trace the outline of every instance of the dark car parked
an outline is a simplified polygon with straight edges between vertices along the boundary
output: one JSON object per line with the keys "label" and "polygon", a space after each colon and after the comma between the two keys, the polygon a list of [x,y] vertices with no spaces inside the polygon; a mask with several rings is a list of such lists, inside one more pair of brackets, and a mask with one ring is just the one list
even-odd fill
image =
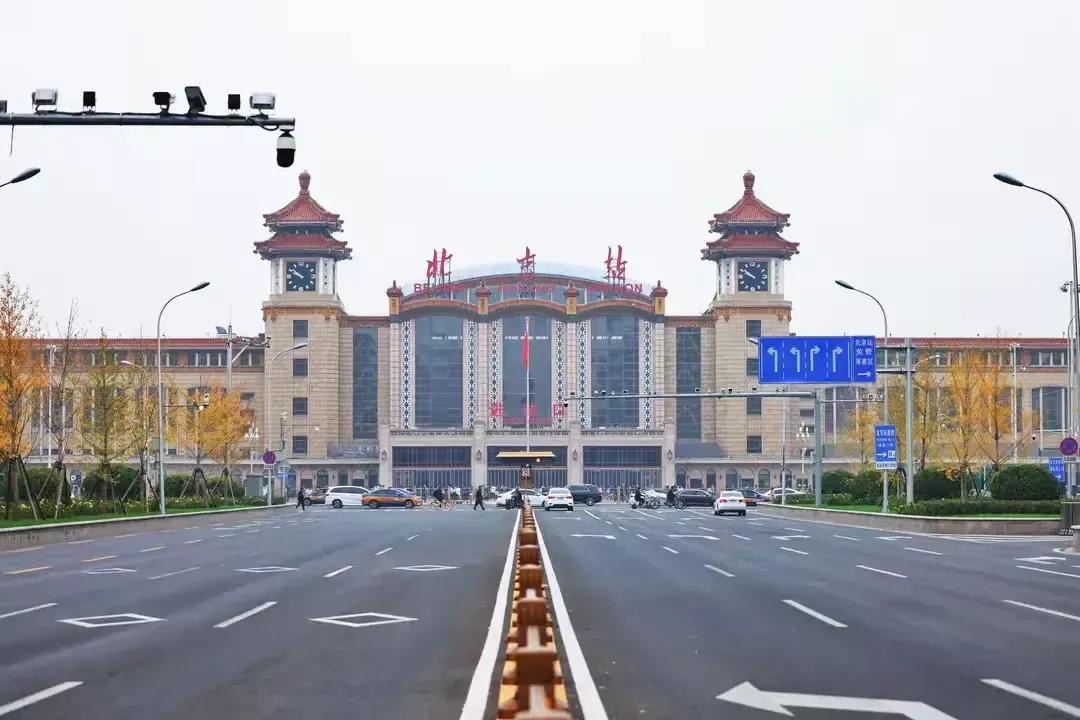
{"label": "dark car parked", "polygon": [[677,492],[676,497],[676,502],[677,506],[703,506],[711,508],[716,500],[716,495],[708,491],[699,489],[682,489]]}
{"label": "dark car parked", "polygon": [[568,485],[567,488],[570,492],[575,504],[584,504],[588,506],[601,502],[602,498],[602,494],[600,490],[597,486],[588,484],[576,484],[574,485]]}

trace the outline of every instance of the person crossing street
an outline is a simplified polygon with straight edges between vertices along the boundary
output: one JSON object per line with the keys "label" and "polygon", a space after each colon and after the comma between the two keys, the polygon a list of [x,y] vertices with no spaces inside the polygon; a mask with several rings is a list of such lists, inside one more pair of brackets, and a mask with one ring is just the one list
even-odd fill
{"label": "person crossing street", "polygon": [[482,485],[476,488],[475,499],[473,510],[475,511],[478,507],[482,510],[486,510],[484,504],[483,489]]}

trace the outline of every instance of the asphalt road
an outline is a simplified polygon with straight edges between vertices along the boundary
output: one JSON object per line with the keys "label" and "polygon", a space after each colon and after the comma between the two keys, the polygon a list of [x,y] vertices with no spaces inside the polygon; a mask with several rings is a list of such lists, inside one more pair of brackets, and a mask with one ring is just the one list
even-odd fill
{"label": "asphalt road", "polygon": [[[228,519],[219,525],[53,546],[0,555],[0,715],[23,718],[305,718],[458,718],[487,636],[516,514],[502,511],[474,512],[462,505],[453,512],[314,508],[258,521]],[[426,571],[407,568],[425,565],[447,566]]]}
{"label": "asphalt road", "polygon": [[[800,719],[910,717],[919,720],[1080,717],[1080,558],[1055,552],[1066,541],[968,540],[895,533],[774,517],[752,509],[748,517],[713,517],[710,511],[632,511],[626,506],[604,504],[567,513],[538,513],[541,532],[582,657],[570,667],[580,688],[584,666],[595,683],[603,709],[583,703],[586,718],[739,718],[763,720],[786,712]],[[882,699],[908,701],[898,706],[871,702]]]}

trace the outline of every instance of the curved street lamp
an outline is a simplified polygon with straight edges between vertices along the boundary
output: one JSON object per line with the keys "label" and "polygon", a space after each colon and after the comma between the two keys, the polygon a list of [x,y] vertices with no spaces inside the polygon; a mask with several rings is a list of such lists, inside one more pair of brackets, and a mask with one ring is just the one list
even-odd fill
{"label": "curved street lamp", "polygon": [[0,188],[4,187],[8,185],[20,183],[35,176],[41,172],[40,168],[30,168],[20,173],[8,181],[0,184]]}

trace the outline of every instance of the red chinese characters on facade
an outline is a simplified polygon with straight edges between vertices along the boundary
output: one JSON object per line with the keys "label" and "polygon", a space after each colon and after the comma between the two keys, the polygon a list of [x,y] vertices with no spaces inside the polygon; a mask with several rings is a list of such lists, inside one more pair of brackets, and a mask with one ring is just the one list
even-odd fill
{"label": "red chinese characters on facade", "polygon": [[535,274],[535,264],[536,254],[531,252],[530,248],[526,245],[524,257],[517,259],[520,269],[520,274],[531,276]]}
{"label": "red chinese characters on facade", "polygon": [[552,405],[552,418],[556,420],[564,418],[566,414],[566,409],[562,403],[558,402],[554,402]]}
{"label": "red chinese characters on facade", "polygon": [[437,249],[433,249],[432,258],[427,261],[426,278],[428,285],[441,284],[448,281],[451,273],[450,269],[450,265],[453,255],[444,248],[440,251]]}
{"label": "red chinese characters on facade", "polygon": [[499,402],[493,402],[490,407],[490,416],[493,418],[502,418],[503,414],[503,403]]}
{"label": "red chinese characters on facade", "polygon": [[626,277],[626,267],[627,263],[623,258],[623,249],[621,245],[617,245],[617,251],[614,255],[609,245],[605,266],[606,272],[604,277],[610,282],[614,283],[618,282],[625,283]]}

